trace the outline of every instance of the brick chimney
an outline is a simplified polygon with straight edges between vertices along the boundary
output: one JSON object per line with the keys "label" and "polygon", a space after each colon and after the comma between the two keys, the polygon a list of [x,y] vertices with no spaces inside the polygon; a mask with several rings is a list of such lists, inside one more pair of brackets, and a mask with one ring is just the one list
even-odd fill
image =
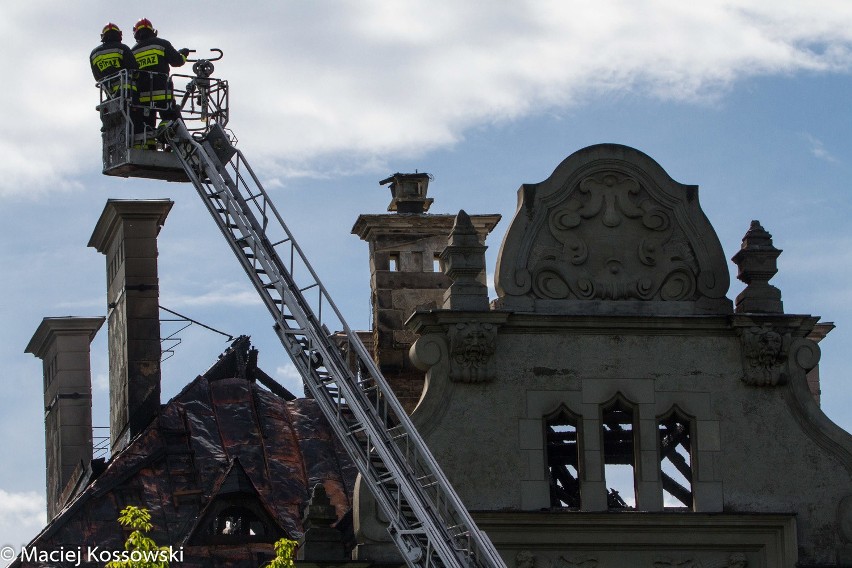
{"label": "brick chimney", "polygon": [[[422,393],[424,374],[414,366],[409,357],[409,349],[418,336],[404,327],[404,322],[417,310],[440,309],[444,303],[444,296],[452,281],[445,273],[441,257],[456,220],[456,215],[426,213],[433,201],[427,194],[430,175],[425,173],[405,174],[396,173],[379,183],[390,186],[392,200],[388,208],[389,214],[360,214],[351,231],[368,243],[371,274],[371,300],[373,316],[373,355],[382,372],[407,411],[412,412]],[[480,244],[484,244],[486,237],[500,220],[500,215],[471,215],[469,219]]]}
{"label": "brick chimney", "polygon": [[108,200],[88,244],[106,256],[107,280],[110,405],[110,442],[113,455],[124,448],[130,440],[141,432],[160,411],[160,361],[161,357],[157,255],[157,236],[173,204],[171,200],[159,200]]}
{"label": "brick chimney", "polygon": [[24,351],[42,359],[44,392],[46,463],[46,490],[48,519],[54,518],[64,505],[60,498],[78,466],[87,466],[92,459],[93,448],[92,433],[92,399],[90,357],[90,344],[104,321],[103,317],[59,317],[55,318],[44,318]]}

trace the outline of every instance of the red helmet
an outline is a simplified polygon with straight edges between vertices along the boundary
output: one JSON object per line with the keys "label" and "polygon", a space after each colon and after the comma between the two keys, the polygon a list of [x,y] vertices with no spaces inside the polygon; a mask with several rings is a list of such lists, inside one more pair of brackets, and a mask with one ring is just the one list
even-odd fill
{"label": "red helmet", "polygon": [[119,27],[115,24],[110,22],[103,27],[101,34],[101,41],[104,41],[105,36],[110,32],[117,32],[118,36],[118,40],[121,41],[122,37],[122,33]]}
{"label": "red helmet", "polygon": [[138,34],[140,30],[147,29],[151,30],[156,36],[157,32],[153,27],[153,25],[150,20],[146,18],[142,18],[136,22],[133,28],[134,37],[138,38],[137,34]]}

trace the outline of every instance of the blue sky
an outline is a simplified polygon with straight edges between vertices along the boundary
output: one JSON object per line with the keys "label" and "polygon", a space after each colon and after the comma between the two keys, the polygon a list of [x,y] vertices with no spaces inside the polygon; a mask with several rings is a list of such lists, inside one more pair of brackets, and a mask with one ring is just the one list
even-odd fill
{"label": "blue sky", "polygon": [[[377,182],[396,170],[432,172],[433,212],[501,213],[504,217],[488,243],[489,273],[515,208],[517,187],[545,179],[563,158],[586,145],[610,141],[636,147],[656,159],[678,182],[699,185],[701,205],[718,233],[727,257],[733,256],[752,219],[759,219],[783,251],[774,284],[782,290],[786,312],[817,314],[838,326],[822,344],[823,409],[839,425],[852,430],[852,392],[842,358],[852,343],[852,231],[848,226],[852,115],[852,4],[847,2],[705,2],[698,7],[674,1],[523,2],[455,3],[447,0],[331,2],[153,2],[147,12],[106,2],[70,3],[38,0],[0,8],[5,86],[0,95],[4,118],[0,136],[0,199],[4,203],[1,354],[6,365],[4,412],[0,416],[0,545],[20,546],[44,525],[44,448],[40,361],[22,351],[43,316],[106,314],[104,258],[86,245],[107,198],[171,198],[176,202],[160,238],[161,304],[231,334],[249,333],[261,351],[261,365],[295,391],[299,384],[271,329],[267,315],[191,186],[101,176],[96,90],[86,65],[102,24],[111,19],[128,32],[136,19],[146,15],[176,47],[224,49],[215,75],[231,81],[232,126],[244,151],[353,328],[369,326],[369,277],[366,245],[349,233],[358,213],[384,213],[390,195]],[[163,364],[164,401],[213,362],[226,345],[222,337],[194,326],[184,332],[176,355]],[[107,425],[105,327],[92,344],[95,424]],[[734,278],[728,297],[734,298],[743,286]]]}

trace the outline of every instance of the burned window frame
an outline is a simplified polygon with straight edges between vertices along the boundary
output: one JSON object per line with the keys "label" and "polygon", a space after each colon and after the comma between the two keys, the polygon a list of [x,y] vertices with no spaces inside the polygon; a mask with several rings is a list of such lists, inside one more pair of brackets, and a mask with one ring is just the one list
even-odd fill
{"label": "burned window frame", "polygon": [[[268,532],[268,528],[264,522],[260,519],[256,513],[247,507],[239,505],[231,505],[218,511],[214,519],[213,534],[219,536],[239,536],[246,537],[250,536],[265,537]],[[236,519],[236,522],[232,532],[228,531],[227,520]],[[258,527],[262,530],[252,533],[253,527]]]}
{"label": "burned window frame", "polygon": [[[605,488],[608,510],[635,510],[639,499],[638,482],[638,455],[639,451],[638,428],[639,413],[638,406],[618,392],[614,397],[599,406],[601,449],[601,461],[604,483],[608,484],[606,473],[608,465],[629,465],[631,469],[632,480],[633,506],[627,504],[615,488]],[[608,413],[623,413],[629,413],[630,435],[626,435],[627,431],[621,428],[614,428],[606,429],[608,425],[616,424],[623,425],[625,421],[615,422],[619,416],[612,416],[608,417]],[[629,451],[616,446],[628,443]]]}
{"label": "burned window frame", "polygon": [[[582,417],[570,411],[566,406],[562,405],[554,412],[544,417],[543,424],[544,429],[546,472],[549,486],[550,506],[554,508],[573,510],[578,510],[582,507],[581,488],[582,465],[581,465]],[[560,426],[568,426],[574,429],[573,434],[559,432],[553,429]],[[573,444],[564,441],[572,434],[574,438]],[[573,467],[576,472],[576,478],[568,468]]]}
{"label": "burned window frame", "polygon": [[[663,506],[667,510],[694,510],[695,506],[694,498],[695,470],[695,419],[675,405],[667,412],[656,419],[656,428],[658,444],[658,465],[664,502],[667,494],[682,504],[678,506]],[[673,478],[664,471],[664,463],[667,458],[671,464],[689,484],[688,488],[683,486],[679,481]],[[677,451],[678,447],[683,447],[688,457],[688,463],[685,463],[683,456]],[[674,425],[680,425],[680,428],[673,428]]]}
{"label": "burned window frame", "polygon": [[[187,544],[191,546],[224,545],[236,545],[252,543],[273,543],[287,535],[260,503],[255,494],[238,492],[215,497],[202,513],[196,526],[187,539]],[[238,526],[236,532],[224,532],[226,518],[236,516],[247,522],[245,526]],[[255,534],[250,534],[250,527],[257,522],[263,531],[255,531]]]}

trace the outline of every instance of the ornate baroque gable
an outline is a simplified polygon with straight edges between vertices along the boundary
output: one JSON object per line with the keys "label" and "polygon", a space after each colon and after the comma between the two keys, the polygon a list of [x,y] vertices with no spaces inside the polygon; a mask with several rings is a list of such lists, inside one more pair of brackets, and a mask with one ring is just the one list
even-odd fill
{"label": "ornate baroque gable", "polygon": [[729,285],[728,269],[718,237],[700,207],[697,186],[682,185],[671,178],[652,158],[632,148],[609,143],[585,148],[566,158],[546,181],[520,187],[518,209],[502,245],[497,265],[496,284],[500,309],[551,313],[680,315],[731,313],[731,302],[726,296]]}

